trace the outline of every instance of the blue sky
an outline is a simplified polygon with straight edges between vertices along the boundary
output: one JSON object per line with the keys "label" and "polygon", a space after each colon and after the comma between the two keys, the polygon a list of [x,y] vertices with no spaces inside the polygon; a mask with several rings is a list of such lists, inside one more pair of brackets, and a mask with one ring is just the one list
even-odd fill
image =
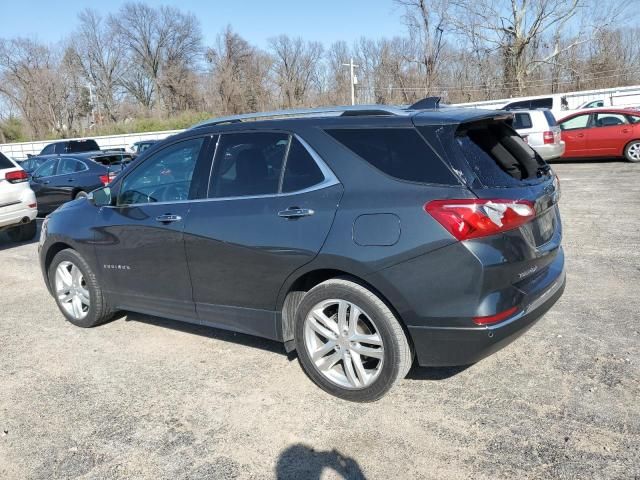
{"label": "blue sky", "polygon": [[[307,40],[317,40],[327,45],[336,40],[345,40],[350,43],[362,36],[374,38],[399,35],[405,31],[401,21],[401,11],[394,5],[392,0],[323,0],[319,1],[291,0],[244,0],[206,1],[189,0],[173,1],[145,0],[149,5],[172,5],[195,14],[199,18],[206,44],[212,44],[217,33],[228,24],[250,42],[264,48],[268,38],[283,33],[293,36],[301,36]],[[55,43],[69,35],[77,24],[77,13],[84,8],[90,7],[102,13],[116,12],[126,0],[97,1],[81,0],[2,0],[2,17],[0,37],[28,36],[46,43]]]}

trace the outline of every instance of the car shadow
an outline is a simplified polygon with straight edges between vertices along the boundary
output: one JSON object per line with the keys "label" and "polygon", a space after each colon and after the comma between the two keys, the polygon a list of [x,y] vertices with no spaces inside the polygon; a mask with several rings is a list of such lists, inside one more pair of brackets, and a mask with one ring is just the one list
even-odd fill
{"label": "car shadow", "polygon": [[626,159],[622,158],[565,158],[560,158],[552,160],[546,162],[552,165],[559,164],[583,164],[590,163],[588,164],[607,163],[629,163]]}
{"label": "car shadow", "polygon": [[296,356],[287,355],[282,343],[267,339],[246,334],[234,332],[213,327],[179,321],[132,312],[123,312],[115,318],[123,318],[127,321],[134,321],[179,331],[200,336],[260,349],[274,353],[278,353],[288,357],[291,361]]}
{"label": "car shadow", "polygon": [[462,372],[473,365],[454,366],[448,367],[420,367],[416,361],[405,378],[409,380],[430,380],[432,381],[445,380],[454,376]]}
{"label": "car shadow", "polygon": [[41,218],[37,218],[37,229],[36,234],[34,238],[30,240],[22,242],[14,242],[11,240],[6,232],[6,230],[0,231],[0,251],[16,247],[37,243],[39,239],[41,227],[43,219]]}
{"label": "car shadow", "polygon": [[357,461],[352,458],[346,456],[334,449],[330,451],[318,451],[304,444],[293,444],[283,451],[279,456],[276,467],[276,476],[277,480],[302,479],[316,480],[322,478],[337,478],[333,475],[327,477],[324,470],[331,470],[338,478],[347,479],[366,479]]}

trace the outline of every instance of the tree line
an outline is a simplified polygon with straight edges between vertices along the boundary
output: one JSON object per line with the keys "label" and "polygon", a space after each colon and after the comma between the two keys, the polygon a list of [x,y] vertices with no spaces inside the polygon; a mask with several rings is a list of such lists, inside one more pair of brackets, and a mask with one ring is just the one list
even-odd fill
{"label": "tree line", "polygon": [[241,113],[271,109],[351,103],[350,69],[344,66],[352,57],[357,67],[356,103],[406,104],[432,94],[452,103],[504,97],[636,84],[640,83],[640,32],[628,2],[585,0],[392,0],[389,5],[405,28],[405,35],[391,38],[361,38],[352,44],[340,40],[328,45],[283,34],[269,39],[264,49],[252,44],[230,26],[220,31],[212,45],[204,44],[201,25],[195,15],[170,6],[152,7],[142,2],[128,3],[105,17],[90,8],[79,12],[74,30],[64,42],[52,45],[21,37],[0,39],[0,142],[28,138],[61,137],[104,131],[111,125],[139,127],[133,120],[142,118],[163,119],[166,125],[172,125],[172,119]]}

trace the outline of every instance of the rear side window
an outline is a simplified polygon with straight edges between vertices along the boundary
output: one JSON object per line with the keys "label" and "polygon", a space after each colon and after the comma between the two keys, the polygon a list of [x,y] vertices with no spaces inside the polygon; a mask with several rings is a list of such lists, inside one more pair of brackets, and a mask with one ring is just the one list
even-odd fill
{"label": "rear side window", "polygon": [[69,174],[82,171],[87,169],[86,165],[81,162],[71,158],[62,158],[60,162],[57,173],[58,175]]}
{"label": "rear side window", "polygon": [[310,154],[302,144],[294,137],[292,140],[287,158],[282,187],[282,192],[293,192],[305,189],[321,183],[324,179],[324,175]]}
{"label": "rear side window", "polygon": [[260,132],[225,134],[221,136],[216,151],[208,196],[212,198],[235,197],[274,194],[278,192],[280,177],[285,154],[289,143],[289,135],[282,133]]}
{"label": "rear side window", "polygon": [[627,120],[625,115],[612,113],[596,113],[595,116],[595,123],[594,121],[596,127],[602,127],[622,125],[627,124]]}
{"label": "rear side window", "polygon": [[0,169],[11,168],[15,168],[15,165],[6,157],[1,153],[0,154]]}
{"label": "rear side window", "polygon": [[532,124],[530,114],[526,113],[515,113],[513,123],[513,128],[517,130],[520,129],[527,129],[532,128]]}
{"label": "rear side window", "polygon": [[398,179],[412,182],[451,185],[458,185],[459,183],[454,175],[441,161],[421,137],[414,128],[388,128],[386,129],[337,129],[325,130],[328,134],[372,165],[386,174]]}

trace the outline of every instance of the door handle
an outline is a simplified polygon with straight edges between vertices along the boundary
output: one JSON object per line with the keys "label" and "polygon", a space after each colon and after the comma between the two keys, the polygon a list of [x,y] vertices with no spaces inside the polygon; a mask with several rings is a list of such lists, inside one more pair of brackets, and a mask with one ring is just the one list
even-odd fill
{"label": "door handle", "polygon": [[71,182],[75,180],[73,178],[69,178],[68,181],[69,182]]}
{"label": "door handle", "polygon": [[582,138],[584,137],[584,134],[580,133],[581,134],[577,134],[577,137]]}
{"label": "door handle", "polygon": [[156,221],[167,224],[168,223],[177,222],[182,220],[182,217],[178,215],[170,214],[164,214],[156,217]]}
{"label": "door handle", "polygon": [[625,128],[621,130],[623,131],[621,132],[625,133],[629,133],[629,129]]}
{"label": "door handle", "polygon": [[278,212],[278,216],[289,219],[293,219],[312,215],[315,213],[314,210],[310,209],[295,207],[290,207],[285,210]]}

